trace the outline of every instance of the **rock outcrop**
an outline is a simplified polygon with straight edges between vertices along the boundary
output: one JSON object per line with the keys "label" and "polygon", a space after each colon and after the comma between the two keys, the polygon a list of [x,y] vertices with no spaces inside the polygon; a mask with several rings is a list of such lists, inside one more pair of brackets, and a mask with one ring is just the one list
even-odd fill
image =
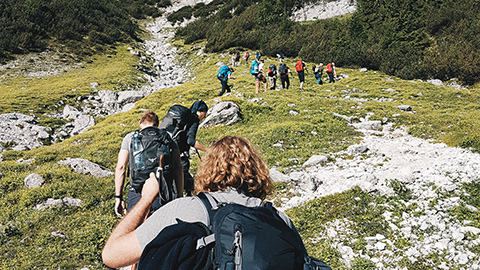
{"label": "rock outcrop", "polygon": [[104,177],[109,176],[114,174],[110,171],[102,168],[101,166],[97,164],[87,160],[79,158],[65,158],[67,159],[57,162],[59,163],[57,164],[70,166],[75,172],[88,175],[92,175],[98,177]]}
{"label": "rock outcrop", "polygon": [[[49,143],[51,139],[51,135],[52,131],[51,128],[39,126],[37,123],[35,116],[18,113],[8,113],[0,115],[0,144],[8,145],[10,149],[17,150],[27,150],[37,148]],[[2,147],[0,147],[0,151],[2,151]]]}
{"label": "rock outcrop", "polygon": [[233,124],[241,120],[242,118],[240,107],[233,102],[227,101],[225,102],[221,102],[216,104],[208,110],[207,116],[200,125],[200,127],[206,127],[223,125],[228,126]]}

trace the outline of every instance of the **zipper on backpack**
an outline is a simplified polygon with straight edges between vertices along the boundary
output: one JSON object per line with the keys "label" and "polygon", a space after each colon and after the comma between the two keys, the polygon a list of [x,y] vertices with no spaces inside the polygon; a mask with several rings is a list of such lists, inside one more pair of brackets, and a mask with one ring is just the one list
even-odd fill
{"label": "zipper on backpack", "polygon": [[235,232],[234,239],[234,256],[235,270],[241,270],[242,268],[242,234],[240,230],[238,228]]}

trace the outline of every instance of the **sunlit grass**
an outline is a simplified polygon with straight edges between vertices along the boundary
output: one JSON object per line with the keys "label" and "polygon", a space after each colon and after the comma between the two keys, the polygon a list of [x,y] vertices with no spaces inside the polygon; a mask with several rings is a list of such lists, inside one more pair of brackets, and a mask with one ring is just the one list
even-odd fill
{"label": "sunlit grass", "polygon": [[[57,144],[23,152],[9,151],[2,153],[4,161],[0,163],[0,268],[17,268],[104,269],[100,256],[101,248],[114,225],[118,222],[113,213],[113,176],[102,178],[79,175],[66,166],[59,166],[57,162],[68,157],[85,158],[113,171],[122,138],[129,132],[138,128],[138,121],[144,110],[153,110],[162,118],[173,103],[189,106],[197,99],[204,99],[210,107],[219,101],[220,83],[215,77],[221,62],[229,64],[230,54],[199,54],[203,44],[183,45],[181,41],[174,41],[181,50],[181,63],[189,68],[192,78],[184,84],[174,88],[161,90],[139,101],[134,109],[128,112],[96,119],[97,124],[84,133]],[[249,66],[244,64],[235,68],[232,95],[220,99],[236,102],[242,110],[243,120],[234,125],[200,129],[197,138],[202,144],[208,145],[226,135],[245,136],[258,147],[269,166],[287,170],[300,166],[313,154],[335,154],[361,139],[360,134],[334,113],[345,115],[357,121],[371,113],[370,118],[395,123],[396,127],[406,125],[412,135],[480,151],[480,94],[477,88],[465,90],[436,86],[420,81],[406,81],[371,71],[363,73],[356,69],[338,67],[337,74],[345,74],[349,76],[334,84],[316,85],[312,73],[307,74],[304,91],[298,88],[298,77],[292,75],[292,89],[254,93],[254,78],[249,73]],[[34,113],[46,123],[55,121],[43,115],[63,109],[63,105],[55,107],[60,101],[76,106],[76,97],[93,93],[90,83],[95,82],[104,90],[121,90],[124,84],[135,85],[143,83],[133,65],[138,64],[138,57],[131,55],[125,46],[119,46],[116,54],[97,56],[81,68],[41,79],[19,78],[0,83],[0,113],[15,112]],[[311,254],[325,260],[337,269],[346,269],[340,259],[338,251],[329,246],[328,242],[314,243],[309,239],[321,232],[327,222],[340,218],[347,218],[359,226],[354,236],[361,240],[353,244],[358,251],[365,247],[361,239],[367,233],[384,233],[386,229],[375,205],[385,199],[355,189],[310,202],[289,212],[304,238]],[[80,208],[63,207],[40,211],[31,210],[35,205],[48,199],[70,197],[82,199],[84,203]],[[30,173],[39,173],[46,181],[43,187],[32,189],[24,188],[23,179]],[[354,262],[355,269],[371,269],[371,262],[359,259]],[[36,159],[31,165],[17,164],[19,158]],[[398,105],[410,105],[415,113],[398,110]],[[278,63],[276,58],[265,57],[265,64]],[[454,214],[461,215],[469,212],[463,208],[457,208]],[[197,168],[198,156],[192,156],[192,168]],[[51,235],[52,231],[64,234],[65,238]],[[287,59],[288,66],[293,70],[293,59]],[[398,245],[403,247],[405,243],[400,238]],[[307,68],[311,69],[311,63],[307,63]]]}

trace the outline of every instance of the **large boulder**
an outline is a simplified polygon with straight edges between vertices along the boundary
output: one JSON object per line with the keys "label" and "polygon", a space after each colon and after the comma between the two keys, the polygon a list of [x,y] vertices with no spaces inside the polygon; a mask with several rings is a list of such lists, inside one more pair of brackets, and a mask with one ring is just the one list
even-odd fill
{"label": "large boulder", "polygon": [[224,126],[232,125],[242,119],[242,116],[240,108],[236,103],[228,101],[224,101],[217,104],[210,108],[204,121],[200,125],[200,127],[206,126],[205,127],[213,126],[226,125]]}

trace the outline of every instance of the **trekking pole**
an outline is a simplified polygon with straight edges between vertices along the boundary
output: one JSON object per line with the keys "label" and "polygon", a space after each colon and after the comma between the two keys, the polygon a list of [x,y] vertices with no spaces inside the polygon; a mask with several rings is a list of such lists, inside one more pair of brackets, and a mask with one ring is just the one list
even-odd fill
{"label": "trekking pole", "polygon": [[201,156],[200,155],[198,149],[195,149],[198,156],[201,161]]}

